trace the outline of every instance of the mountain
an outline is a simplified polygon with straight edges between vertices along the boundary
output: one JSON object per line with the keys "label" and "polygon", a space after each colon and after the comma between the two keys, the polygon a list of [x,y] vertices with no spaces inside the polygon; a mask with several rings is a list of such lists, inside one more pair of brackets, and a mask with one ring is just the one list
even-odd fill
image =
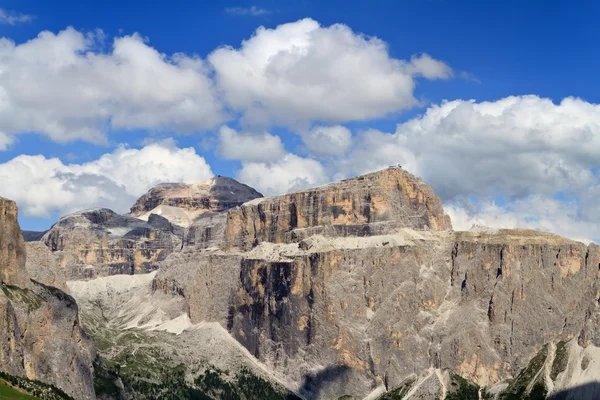
{"label": "mountain", "polygon": [[[496,230],[478,227],[466,232],[455,232],[441,202],[429,186],[400,167],[393,168],[289,194],[264,198],[257,192],[226,177],[195,185],[159,185],[140,198],[127,217],[103,209],[89,210],[64,217],[31,249],[27,269],[31,275],[66,288],[80,304],[82,325],[91,336],[112,376],[121,378],[127,396],[137,399],[166,398],[166,393],[177,393],[177,398],[248,399],[446,399],[597,398],[600,359],[598,325],[600,318],[600,253],[597,245],[585,245],[553,234],[526,230]],[[111,398],[110,392],[96,390],[96,394]]]}
{"label": "mountain", "polygon": [[73,298],[62,291],[30,279],[26,267],[26,250],[17,219],[17,205],[13,202],[0,197],[0,281],[2,288],[0,295],[0,368],[3,373],[2,378],[9,376],[17,382],[25,378],[50,384],[61,390],[55,391],[80,399],[95,399],[94,388],[94,362],[96,358],[96,350],[79,324],[77,304]]}
{"label": "mountain", "polygon": [[154,187],[136,201],[130,211],[130,215],[146,221],[151,214],[161,215],[173,223],[187,228],[198,216],[208,213],[218,213],[240,205],[255,198],[263,197],[260,193],[250,187],[230,178],[219,176],[192,184],[170,183],[161,184]]}

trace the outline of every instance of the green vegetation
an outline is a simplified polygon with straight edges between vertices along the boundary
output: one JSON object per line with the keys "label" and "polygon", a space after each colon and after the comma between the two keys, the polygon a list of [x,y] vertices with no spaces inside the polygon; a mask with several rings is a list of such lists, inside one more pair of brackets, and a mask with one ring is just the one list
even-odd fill
{"label": "green vegetation", "polygon": [[408,378],[399,386],[395,388],[381,396],[378,400],[401,400],[410,390],[416,381],[416,378]]}
{"label": "green vegetation", "polygon": [[116,399],[120,399],[121,390],[118,385],[119,375],[106,367],[106,366],[98,356],[94,361],[94,390],[98,398]]}
{"label": "green vegetation", "polygon": [[[547,357],[548,351],[548,346],[544,345],[542,349],[537,354],[530,362],[527,367],[522,370],[516,378],[499,397],[499,400],[530,400],[545,399],[546,393],[545,385],[543,380],[543,376],[540,372],[543,367]],[[531,391],[527,392],[527,388],[534,380],[535,378]]]}
{"label": "green vegetation", "polygon": [[470,382],[462,377],[453,373],[451,376],[451,387],[446,397],[447,400],[479,400],[479,386]]}
{"label": "green vegetation", "polygon": [[557,378],[558,375],[566,369],[568,362],[568,350],[566,342],[560,340],[557,344],[555,356],[554,361],[552,367],[550,376],[553,381]]}
{"label": "green vegetation", "polygon": [[0,399],[9,400],[33,400],[38,399],[30,395],[22,392],[14,388],[4,381],[0,379]]}
{"label": "green vegetation", "polygon": [[[8,399],[24,399],[55,400],[74,400],[61,390],[53,386],[36,380],[32,380],[22,377],[13,376],[3,372],[0,372],[0,382],[3,381],[0,387],[0,398],[5,399],[1,396],[7,393],[7,396],[11,394],[14,395],[15,387],[29,394],[28,397],[5,397]],[[17,391],[19,395],[23,396],[24,394]],[[5,382],[9,384],[11,386],[6,386]]]}
{"label": "green vegetation", "polygon": [[43,304],[44,300],[41,296],[30,290],[10,285],[2,285],[2,290],[7,297],[14,303],[27,307],[28,312],[34,311],[40,308]]}

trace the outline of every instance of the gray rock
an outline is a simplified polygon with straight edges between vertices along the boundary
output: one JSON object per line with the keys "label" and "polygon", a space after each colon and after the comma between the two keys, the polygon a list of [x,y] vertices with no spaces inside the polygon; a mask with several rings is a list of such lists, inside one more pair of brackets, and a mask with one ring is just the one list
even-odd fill
{"label": "gray rock", "polygon": [[164,259],[169,254],[180,247],[183,230],[170,224],[166,219],[156,215],[151,216],[150,221],[143,221],[136,218],[119,215],[108,209],[91,209],[71,214],[60,219],[42,238],[43,243],[53,252],[59,265],[63,268],[68,279],[90,279],[94,277],[118,274],[130,274],[153,271],[157,268],[158,262]]}
{"label": "gray rock", "polygon": [[38,380],[58,387],[76,399],[95,399],[93,383],[93,361],[96,356],[94,347],[79,324],[77,303],[70,296],[58,289],[29,279],[26,267],[25,247],[17,221],[17,208],[14,202],[0,198],[0,275],[2,279],[2,290],[0,294],[0,368],[7,373]]}

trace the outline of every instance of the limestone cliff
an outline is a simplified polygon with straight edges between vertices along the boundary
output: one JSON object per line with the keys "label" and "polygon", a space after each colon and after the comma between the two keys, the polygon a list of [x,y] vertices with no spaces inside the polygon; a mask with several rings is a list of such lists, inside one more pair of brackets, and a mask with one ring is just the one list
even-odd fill
{"label": "limestone cliff", "polygon": [[77,399],[95,399],[93,383],[93,364],[96,354],[93,346],[79,325],[77,304],[72,298],[60,290],[29,279],[26,268],[26,251],[17,220],[17,208],[14,202],[0,198],[0,274],[2,281],[0,296],[0,369],[13,375],[24,376],[54,385]]}
{"label": "limestone cliff", "polygon": [[3,284],[24,286],[28,283],[28,279],[25,269],[22,268],[25,262],[25,248],[17,218],[18,210],[15,202],[0,197],[0,283]]}
{"label": "limestone cliff", "polygon": [[148,221],[142,221],[138,219],[119,215],[109,209],[91,209],[71,214],[62,218],[43,236],[42,241],[52,252],[58,264],[68,279],[83,279],[118,274],[131,274],[151,271],[157,268],[157,263],[181,245],[181,228],[172,225],[164,218],[154,214],[150,215]]}
{"label": "limestone cliff", "polygon": [[263,197],[260,193],[250,187],[230,178],[219,176],[192,184],[168,183],[158,185],[149,190],[146,194],[139,198],[130,211],[130,215],[142,219],[147,219],[151,213],[164,216],[171,222],[181,226],[188,226],[198,217],[206,213],[222,212],[256,198]]}
{"label": "limestone cliff", "polygon": [[451,230],[450,218],[444,214],[441,202],[428,185],[401,168],[389,168],[385,170],[286,195],[258,199],[251,201],[228,213],[225,235],[229,244],[247,249],[263,241],[278,243],[297,242],[316,233],[328,236],[366,236],[386,233],[402,227],[409,227],[417,229],[444,230]]}
{"label": "limestone cliff", "polygon": [[[156,290],[178,293],[186,298],[192,322],[217,321],[269,368],[295,382],[297,390],[308,399],[327,399],[350,395],[356,398],[412,385],[409,398],[428,393],[429,398],[442,398],[460,378],[489,388],[518,376],[545,345],[576,340],[583,346],[600,346],[596,320],[600,322],[600,269],[600,254],[596,245],[587,246],[552,234],[525,230],[497,230],[475,229],[469,232],[452,232],[449,220],[431,189],[403,170],[389,169],[378,173],[288,195],[252,201],[228,212],[227,219],[200,224],[195,232],[217,231],[210,246],[203,245],[206,235],[196,233],[180,252],[171,254],[161,265],[153,286]],[[553,387],[548,379],[544,391],[563,389],[571,382],[567,378]]]}

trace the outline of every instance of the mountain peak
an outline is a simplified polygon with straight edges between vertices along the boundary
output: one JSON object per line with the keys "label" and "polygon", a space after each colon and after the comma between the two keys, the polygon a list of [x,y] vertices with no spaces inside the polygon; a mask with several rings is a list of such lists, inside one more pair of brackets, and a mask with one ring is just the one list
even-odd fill
{"label": "mountain peak", "polygon": [[138,199],[130,211],[129,215],[146,221],[151,213],[163,216],[171,222],[183,226],[188,226],[195,219],[201,215],[210,212],[221,212],[240,205],[246,202],[262,196],[263,195],[250,187],[231,178],[220,176],[216,176],[190,184],[180,183],[162,183],[152,188],[145,194]]}

